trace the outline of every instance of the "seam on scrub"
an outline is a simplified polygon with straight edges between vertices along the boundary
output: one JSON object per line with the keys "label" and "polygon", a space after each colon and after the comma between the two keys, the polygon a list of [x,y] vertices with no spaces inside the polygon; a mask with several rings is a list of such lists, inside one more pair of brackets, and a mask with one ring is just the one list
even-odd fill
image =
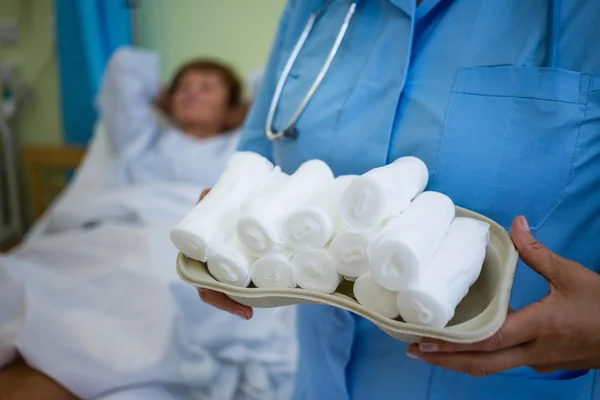
{"label": "seam on scrub", "polygon": [[[500,166],[500,170],[498,175],[497,182],[495,188],[492,202],[489,207],[488,214],[491,215],[497,203],[498,191],[503,178],[506,167],[506,153],[508,144],[508,140],[512,125],[508,127],[505,133],[504,143],[501,154]],[[516,91],[517,75],[517,69],[513,67],[513,72],[512,86],[513,95]],[[511,117],[515,110],[515,99],[513,96],[509,112],[507,116],[507,120],[511,121]]]}
{"label": "seam on scrub", "polygon": [[[359,81],[362,79],[357,79],[354,84],[352,88],[344,99],[340,108],[337,114],[336,120],[334,126],[335,132],[339,131],[338,130],[340,121],[342,117],[342,114],[346,107],[346,105],[356,90],[359,85]],[[369,64],[370,59],[374,50],[374,46],[370,52],[368,57],[363,65],[358,72],[358,76],[361,77],[363,73],[366,68],[367,64]]]}
{"label": "seam on scrub", "polygon": [[454,93],[459,93],[468,95],[486,97],[509,98],[513,98],[535,100],[539,100],[553,102],[557,102],[571,104],[583,104],[579,101],[570,101],[558,99],[549,98],[532,96],[505,95],[492,94],[472,92],[466,91],[454,91]]}
{"label": "seam on scrub", "polygon": [[[358,71],[358,76],[352,89],[348,93],[348,94],[344,99],[338,112],[334,126],[334,132],[338,131],[339,124],[342,117],[343,110],[346,108],[346,105],[356,90],[359,84],[358,84],[361,79],[357,79],[362,76],[375,50],[375,46],[371,46],[371,49],[369,53],[368,57],[365,58],[365,61]],[[381,29],[378,34],[380,38]]]}
{"label": "seam on scrub", "polygon": [[598,370],[592,370],[589,372],[593,372],[594,375],[592,379],[592,385],[590,395],[592,400],[595,392],[598,380]]}
{"label": "seam on scrub", "polygon": [[429,376],[427,388],[426,400],[430,400],[431,398],[431,388],[433,380],[433,376],[435,372],[436,368],[435,366],[429,366],[430,373]]}
{"label": "seam on scrub", "polygon": [[600,74],[589,73],[590,78],[592,82],[590,87],[590,91],[594,93],[595,92],[600,91]]}
{"label": "seam on scrub", "polygon": [[412,16],[409,16],[410,20],[410,32],[408,46],[405,58],[403,75],[400,89],[395,107],[395,112],[389,136],[385,160],[386,164],[390,163],[390,159],[393,142],[396,136],[396,132],[395,128],[398,115],[398,110],[401,104],[403,95],[406,88],[406,84],[412,62],[412,58],[413,44],[415,39],[414,34],[417,21],[416,14],[416,3],[413,2],[412,9]]}
{"label": "seam on scrub", "polygon": [[[579,99],[578,103],[586,105],[586,111],[587,109],[587,104],[589,100],[589,94],[592,90],[593,83],[594,79],[593,80],[593,75],[588,73],[581,73],[580,76],[580,82],[578,99]],[[588,78],[588,85],[585,91],[585,93],[582,93],[583,89],[584,89],[583,84],[584,86],[584,78]],[[585,94],[585,99],[581,100],[582,94]]]}
{"label": "seam on scrub", "polygon": [[469,82],[471,72],[474,69],[470,68],[468,70],[467,76],[464,82],[463,87],[463,91],[465,91],[467,87],[467,83]]}
{"label": "seam on scrub", "polygon": [[[433,173],[434,179],[432,183],[432,187],[434,187],[438,181],[438,174],[439,164],[443,151],[443,147],[444,141],[446,134],[446,129],[449,117],[451,107],[455,100],[455,94],[460,94],[464,95],[464,92],[454,92],[454,89],[451,93],[444,119],[444,123],[442,128],[440,140],[438,149],[438,153]],[[465,87],[469,79],[471,68],[467,69],[467,75],[464,80],[463,84],[463,88]],[[454,85],[456,85],[460,69],[456,73]]]}
{"label": "seam on scrub", "polygon": [[[581,98],[582,92],[583,76],[585,75],[581,74],[580,75],[579,89],[578,94],[578,100],[582,99]],[[586,110],[587,108],[587,100],[586,102]]]}
{"label": "seam on scrub", "polygon": [[432,183],[432,187],[434,187],[438,181],[438,174],[439,164],[443,151],[443,147],[444,141],[446,134],[446,128],[448,119],[448,115],[452,106],[454,99],[454,93],[452,93],[450,97],[450,101],[449,101],[441,133],[440,138],[438,154],[436,160],[435,167],[433,173],[434,178]]}
{"label": "seam on scrub", "polygon": [[591,84],[591,78],[588,82],[588,90],[585,103],[585,107],[584,111],[583,116],[577,130],[576,143],[575,149],[573,153],[568,175],[566,179],[562,190],[561,195],[557,203],[548,213],[548,214],[541,219],[540,223],[531,228],[536,231],[546,220],[562,203],[566,195],[566,191],[568,186],[571,182],[572,175],[574,164],[580,149],[580,135],[581,129],[587,117],[587,111],[589,107],[588,103]]}

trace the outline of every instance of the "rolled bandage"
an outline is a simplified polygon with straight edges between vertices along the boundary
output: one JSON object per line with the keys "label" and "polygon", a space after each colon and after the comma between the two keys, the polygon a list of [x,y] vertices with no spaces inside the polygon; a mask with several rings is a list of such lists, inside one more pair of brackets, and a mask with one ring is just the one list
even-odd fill
{"label": "rolled bandage", "polygon": [[408,289],[400,291],[397,296],[397,307],[402,317],[406,322],[436,328],[444,328],[453,317],[456,308],[480,274],[485,257],[487,245],[489,241],[489,225],[484,222],[468,218],[456,218],[452,223],[433,259],[424,269],[417,285]]}
{"label": "rolled bandage", "polygon": [[222,243],[214,248],[214,252],[207,255],[207,265],[210,273],[217,281],[240,287],[247,287],[251,280],[251,267],[256,258],[248,254],[234,234],[228,241]]}
{"label": "rolled bandage", "polygon": [[380,239],[369,248],[369,255],[371,263],[371,270],[374,280],[388,290],[396,291],[409,288],[417,284],[423,267],[430,263],[455,215],[455,208],[453,202],[447,196],[437,192],[424,192],[415,198],[411,205],[404,213],[390,221],[384,228]]}
{"label": "rolled bandage", "polygon": [[244,204],[251,201],[259,196],[270,196],[272,192],[277,190],[290,176],[286,173],[282,172],[280,166],[275,166],[271,172],[263,179],[262,179],[250,194],[247,200]]}
{"label": "rolled bandage", "polygon": [[330,168],[323,162],[315,159],[302,164],[296,172],[280,184],[265,192],[249,199],[242,207],[243,215],[237,223],[237,234],[240,241],[250,253],[258,257],[271,253],[278,252],[283,249],[283,241],[281,237],[281,224],[287,216],[320,191],[333,182],[334,178]]}
{"label": "rolled bandage", "polygon": [[[207,264],[209,271],[214,278],[221,282],[241,287],[247,287],[251,280],[252,265],[256,262],[256,258],[247,252],[247,250],[240,242],[237,236],[236,228],[241,215],[241,210],[237,209],[224,216],[221,220],[221,227],[206,250],[207,258]],[[281,171],[280,167],[277,166],[262,179],[250,194],[250,197],[258,193],[268,193],[286,180],[289,176]]]}
{"label": "rolled bandage", "polygon": [[285,246],[293,250],[310,250],[319,249],[326,245],[340,228],[341,221],[341,217],[339,209],[341,196],[348,186],[356,176],[340,176],[298,209],[290,214],[282,223],[282,236]]}
{"label": "rolled bandage", "polygon": [[199,261],[206,262],[206,249],[219,230],[224,216],[241,207],[251,193],[269,174],[273,169],[272,163],[265,158],[255,153],[249,152],[237,152],[232,155],[218,181],[207,196],[192,209],[170,232],[170,238],[173,244],[186,256]]}
{"label": "rolled bandage", "polygon": [[259,288],[292,288],[296,286],[292,273],[291,260],[291,254],[277,253],[266,255],[256,260],[252,266],[251,272],[252,282]]}
{"label": "rolled bandage", "polygon": [[345,223],[354,230],[367,230],[377,228],[387,219],[400,213],[409,207],[411,200],[424,190],[428,181],[428,171],[426,165],[419,159],[415,157],[402,157],[387,166],[376,168],[355,179],[347,188],[341,199],[341,214]]}
{"label": "rolled bandage", "polygon": [[394,318],[398,317],[399,313],[397,305],[397,292],[390,291],[377,284],[372,278],[371,273],[367,273],[357,278],[354,284],[353,292],[356,299],[359,303],[368,309],[378,313],[389,318]]}
{"label": "rolled bandage", "polygon": [[257,258],[250,255],[239,241],[236,235],[235,230],[236,221],[239,217],[239,210],[229,215],[223,220],[221,232],[216,235],[212,243],[207,246],[206,252],[208,269],[211,274],[217,281],[240,287],[247,287],[251,280],[251,267]]}
{"label": "rolled bandage", "polygon": [[294,279],[297,285],[304,289],[324,293],[333,293],[337,288],[343,279],[334,266],[327,249],[317,250],[302,251],[296,254],[292,260],[292,271]]}
{"label": "rolled bandage", "polygon": [[378,238],[381,233],[381,229],[374,229],[369,231],[355,232],[347,230],[341,230],[333,239],[330,244],[329,249],[331,257],[338,272],[348,280],[354,280],[370,270],[370,264],[368,254],[368,247]]}

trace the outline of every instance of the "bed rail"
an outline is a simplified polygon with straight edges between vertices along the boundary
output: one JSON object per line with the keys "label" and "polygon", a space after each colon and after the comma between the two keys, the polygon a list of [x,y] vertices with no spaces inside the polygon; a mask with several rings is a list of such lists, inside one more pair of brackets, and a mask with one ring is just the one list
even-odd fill
{"label": "bed rail", "polygon": [[0,244],[10,240],[19,239],[23,232],[23,227],[21,210],[16,162],[16,148],[12,132],[6,120],[0,118],[0,145],[2,154],[0,160]]}
{"label": "bed rail", "polygon": [[85,148],[73,146],[69,147],[56,147],[28,146],[23,148],[22,154],[23,162],[31,174],[31,188],[35,217],[39,217],[51,202],[60,192],[66,184],[65,173],[76,169],[85,154]]}

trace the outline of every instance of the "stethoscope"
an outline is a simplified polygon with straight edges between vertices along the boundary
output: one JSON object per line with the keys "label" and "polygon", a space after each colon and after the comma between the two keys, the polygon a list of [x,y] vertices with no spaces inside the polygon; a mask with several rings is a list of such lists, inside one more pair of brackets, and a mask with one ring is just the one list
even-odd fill
{"label": "stethoscope", "polygon": [[351,0],[347,14],[329,53],[315,80],[290,120],[281,132],[274,132],[272,128],[273,118],[280,100],[281,94],[286,81],[299,53],[300,52],[316,21],[331,0],[327,0],[316,12],[311,15],[286,64],[276,87],[270,106],[265,127],[265,132],[268,139],[272,140],[276,140],[282,137],[296,138],[298,134],[295,124],[320,84],[327,73],[345,35],[359,0]]}
{"label": "stethoscope", "polygon": [[[350,0],[350,4],[342,25],[327,57],[316,78],[298,107],[282,131],[273,132],[273,119],[280,100],[283,88],[297,57],[301,50],[315,23],[331,0],[326,0],[324,4],[315,12],[311,15],[288,60],[277,83],[270,105],[265,126],[265,134],[268,139],[274,141],[283,137],[298,138],[298,132],[295,125],[327,73],[333,60],[337,53],[344,38],[352,17],[360,0]],[[549,14],[549,34],[547,38],[547,51],[544,66],[554,68],[558,57],[558,48],[561,6],[562,0],[550,0]]]}

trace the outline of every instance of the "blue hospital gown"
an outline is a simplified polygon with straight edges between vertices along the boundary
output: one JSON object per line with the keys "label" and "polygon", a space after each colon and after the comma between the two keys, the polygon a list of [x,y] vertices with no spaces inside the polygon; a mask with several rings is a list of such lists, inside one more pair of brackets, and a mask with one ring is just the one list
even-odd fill
{"label": "blue hospital gown", "polygon": [[[508,229],[514,216],[525,214],[537,238],[555,252],[600,273],[600,75],[600,1],[554,1],[559,5],[556,53],[551,51],[551,0],[426,0],[417,7],[414,0],[375,0],[361,1],[329,72],[296,125],[300,137],[271,143],[264,136],[265,119],[275,86],[283,68],[310,15],[324,0],[290,0],[283,14],[262,88],[243,133],[241,148],[262,153],[291,173],[305,160],[316,158],[326,161],[337,174],[360,174],[406,155],[419,156],[430,168],[429,188],[446,193],[459,205],[489,216]],[[406,358],[406,344],[392,339],[368,321],[344,311],[317,305],[299,306],[298,319],[301,353],[295,398],[308,400],[379,399],[439,400],[456,399],[600,399],[597,371],[563,372],[545,376],[523,367],[485,378],[474,378]],[[279,130],[287,123],[316,76],[336,36],[349,5],[349,0],[333,0],[325,9],[301,51],[285,85],[273,125]],[[542,298],[548,290],[547,281],[519,262],[510,303],[515,310]]]}

